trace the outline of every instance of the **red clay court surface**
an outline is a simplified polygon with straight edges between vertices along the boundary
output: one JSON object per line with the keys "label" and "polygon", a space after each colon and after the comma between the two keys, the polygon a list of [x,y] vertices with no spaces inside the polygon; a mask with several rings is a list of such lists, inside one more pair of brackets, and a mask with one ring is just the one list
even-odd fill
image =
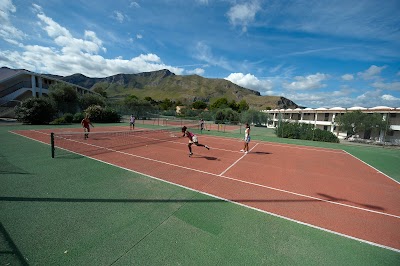
{"label": "red clay court surface", "polygon": [[[242,143],[238,139],[224,138],[206,135],[199,135],[199,142],[210,146],[211,150],[200,147],[193,146],[194,156],[188,157],[187,138],[179,137],[149,145],[120,145],[118,138],[82,139],[73,141],[74,145],[62,147],[79,154],[107,163],[201,192],[206,194],[313,227],[400,252],[400,187],[399,183],[344,151],[255,141],[251,142],[249,154],[241,153]],[[46,143],[50,142],[50,130],[27,130],[14,133]],[[126,127],[102,128],[102,131],[126,130]],[[133,143],[146,136],[132,136],[130,142]],[[82,129],[70,129],[78,131]]]}

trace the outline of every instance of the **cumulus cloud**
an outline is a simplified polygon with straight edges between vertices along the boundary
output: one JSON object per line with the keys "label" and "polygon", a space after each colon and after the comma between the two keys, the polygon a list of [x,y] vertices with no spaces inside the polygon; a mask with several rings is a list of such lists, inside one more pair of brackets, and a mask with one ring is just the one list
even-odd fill
{"label": "cumulus cloud", "polygon": [[400,82],[387,83],[381,82],[375,82],[370,85],[378,89],[382,89],[396,91],[400,91]]}
{"label": "cumulus cloud", "polygon": [[383,94],[381,90],[375,90],[371,91],[368,91],[358,96],[354,99],[355,106],[371,107],[378,106],[386,106],[393,107],[400,106],[400,99],[388,94]]}
{"label": "cumulus cloud", "polygon": [[258,2],[259,1],[253,1],[249,3],[239,4],[237,4],[231,7],[227,13],[228,19],[229,17],[229,22],[234,26],[238,26],[238,25],[242,27],[242,31],[245,32],[247,31],[247,25],[252,22],[254,21],[256,13],[260,10],[260,6]]}
{"label": "cumulus cloud", "polygon": [[240,86],[251,89],[259,91],[262,94],[269,94],[269,93],[272,89],[273,83],[269,80],[261,80],[259,79],[255,76],[251,74],[236,73],[232,73],[227,77],[225,79],[230,81]]}
{"label": "cumulus cloud", "polygon": [[324,80],[328,79],[329,76],[326,74],[317,73],[317,74],[305,76],[305,77],[301,76],[297,76],[293,78],[297,81],[294,81],[289,83],[285,82],[282,85],[283,88],[289,90],[306,90],[317,89],[325,87],[326,85],[322,83]]}
{"label": "cumulus cloud", "polygon": [[354,79],[354,76],[351,74],[344,74],[346,75],[342,75],[341,77],[343,80],[350,81]]}
{"label": "cumulus cloud", "polygon": [[[151,53],[139,55],[130,59],[125,59],[118,57],[111,59],[107,59],[99,54],[107,51],[102,42],[93,31],[85,31],[82,38],[78,38],[72,35],[69,30],[63,27],[40,11],[37,15],[40,22],[40,26],[47,34],[55,45],[54,47],[45,47],[38,45],[22,45],[23,52],[4,50],[0,50],[0,64],[15,68],[22,68],[41,73],[48,73],[60,75],[70,75],[76,73],[81,73],[87,76],[94,77],[102,77],[112,75],[119,73],[135,73],[153,71],[163,69],[167,69],[177,74],[182,74],[185,69],[165,65],[157,55]],[[34,7],[36,11],[40,10],[38,7]]]}
{"label": "cumulus cloud", "polygon": [[197,68],[192,70],[187,70],[186,73],[190,74],[203,75],[205,71],[205,70],[201,68]]}
{"label": "cumulus cloud", "polygon": [[331,92],[317,92],[307,93],[295,91],[290,91],[281,95],[292,100],[297,104],[301,106],[315,108],[321,107],[325,108],[340,107],[349,107],[354,106],[353,100],[350,96],[353,90],[345,87],[338,90]]}
{"label": "cumulus cloud", "polygon": [[12,25],[11,20],[12,15],[18,10],[16,8],[11,1],[12,0],[2,0],[4,1],[0,1],[0,26],[1,24],[0,33],[0,38],[1,38],[8,42],[12,44],[19,44],[19,40],[20,42],[25,36],[25,34],[21,31]]}
{"label": "cumulus cloud", "polygon": [[379,77],[381,73],[386,67],[386,66],[379,67],[375,65],[373,65],[365,71],[363,72],[358,72],[357,75],[365,80],[369,80],[379,78]]}
{"label": "cumulus cloud", "polygon": [[388,102],[395,101],[400,102],[400,98],[397,98],[391,95],[385,94],[386,95],[382,95],[381,98],[385,101],[390,101]]}

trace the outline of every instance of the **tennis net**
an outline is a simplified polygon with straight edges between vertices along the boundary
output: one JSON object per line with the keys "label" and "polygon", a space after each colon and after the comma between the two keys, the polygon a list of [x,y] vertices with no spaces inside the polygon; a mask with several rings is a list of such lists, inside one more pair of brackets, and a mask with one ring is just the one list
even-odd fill
{"label": "tennis net", "polygon": [[[167,128],[147,129],[138,129],[126,131],[112,131],[78,132],[51,132],[51,154],[52,158],[62,154],[66,151],[89,156],[104,153],[116,151],[121,151],[136,147],[158,144],[164,142],[173,141],[182,136],[181,127],[165,127]],[[198,131],[198,124],[192,125],[185,125],[189,130]]]}

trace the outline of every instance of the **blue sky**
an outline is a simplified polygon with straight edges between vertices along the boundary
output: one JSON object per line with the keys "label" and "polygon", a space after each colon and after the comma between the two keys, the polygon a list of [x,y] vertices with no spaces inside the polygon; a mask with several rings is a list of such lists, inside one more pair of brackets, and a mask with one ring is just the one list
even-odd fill
{"label": "blue sky", "polygon": [[394,0],[318,0],[293,1],[285,0],[151,0],[116,0],[110,1],[82,0],[0,0],[0,66],[25,69],[40,73],[50,73],[64,76],[79,73],[92,77],[104,77],[120,73],[126,74],[168,69],[178,75],[196,74],[208,78],[224,78],[244,87],[258,91],[263,95],[283,96],[302,106],[314,108],[349,107],[355,106],[370,107],[379,106],[400,107],[400,0]]}

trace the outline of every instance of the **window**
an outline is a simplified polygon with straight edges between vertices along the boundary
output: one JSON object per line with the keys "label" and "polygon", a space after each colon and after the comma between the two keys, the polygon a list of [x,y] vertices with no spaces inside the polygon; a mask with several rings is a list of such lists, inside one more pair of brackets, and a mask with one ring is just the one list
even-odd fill
{"label": "window", "polygon": [[390,118],[395,118],[396,117],[396,113],[390,113]]}
{"label": "window", "polygon": [[323,130],[327,131],[328,130],[328,126],[324,126],[323,129]]}

